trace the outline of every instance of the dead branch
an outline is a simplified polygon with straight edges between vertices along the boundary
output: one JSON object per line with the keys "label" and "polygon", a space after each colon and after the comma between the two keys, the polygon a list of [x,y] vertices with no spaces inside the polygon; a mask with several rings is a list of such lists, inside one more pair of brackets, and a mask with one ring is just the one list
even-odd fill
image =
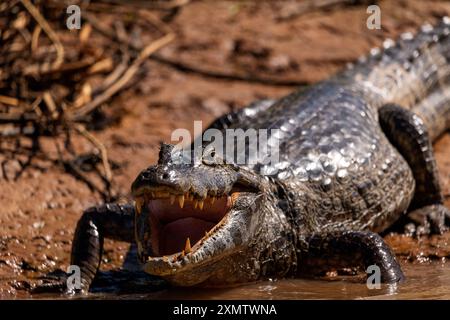
{"label": "dead branch", "polygon": [[105,173],[105,177],[108,183],[111,184],[112,179],[112,175],[111,170],[109,163],[107,150],[105,146],[97,139],[90,133],[89,133],[83,125],[79,124],[78,124],[74,126],[74,127],[78,133],[79,133],[83,136],[97,148],[100,152],[103,165]]}
{"label": "dead branch", "polygon": [[176,61],[156,54],[151,57],[151,59],[158,62],[169,66],[178,70],[182,72],[195,74],[206,77],[224,80],[235,81],[242,81],[267,85],[276,86],[306,86],[310,84],[310,83],[303,81],[279,79],[272,78],[253,75],[249,74],[227,73],[219,71],[204,69],[186,64],[180,61]]}

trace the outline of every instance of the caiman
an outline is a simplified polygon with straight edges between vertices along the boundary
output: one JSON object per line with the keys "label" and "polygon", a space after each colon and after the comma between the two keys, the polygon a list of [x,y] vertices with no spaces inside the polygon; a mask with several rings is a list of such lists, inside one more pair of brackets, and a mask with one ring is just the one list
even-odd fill
{"label": "caiman", "polygon": [[449,210],[444,206],[431,142],[450,127],[450,18],[444,17],[435,26],[425,25],[416,34],[404,33],[397,41],[389,40],[331,78],[273,101],[269,100],[258,101],[243,109],[220,117],[209,127],[224,132],[228,129],[277,129],[267,140],[279,148],[279,160],[274,163],[266,163],[253,146],[245,147],[246,156],[258,160],[250,164],[238,164],[225,160],[213,150],[207,153],[205,142],[191,163],[179,162],[173,145],[162,143],[158,163],[143,170],[132,184],[131,193],[135,201],[129,204],[106,204],[87,209],[79,220],[73,241],[71,264],[80,266],[82,290],[88,290],[100,266],[104,237],[137,244],[138,256],[145,271],[178,286],[206,285],[210,286],[243,283],[261,279],[312,275],[342,268],[367,268],[372,265],[378,265],[383,283],[396,283],[405,277],[392,251],[379,234],[400,222],[411,232],[422,234],[443,233],[449,222]]}

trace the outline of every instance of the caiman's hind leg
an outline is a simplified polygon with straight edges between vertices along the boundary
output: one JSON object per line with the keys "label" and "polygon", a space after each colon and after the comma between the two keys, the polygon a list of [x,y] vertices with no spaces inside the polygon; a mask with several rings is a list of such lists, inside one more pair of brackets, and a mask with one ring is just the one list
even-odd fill
{"label": "caiman's hind leg", "polygon": [[397,149],[407,162],[412,170],[415,181],[415,192],[413,200],[409,208],[410,211],[406,217],[402,219],[408,233],[425,234],[440,234],[446,230],[446,221],[448,225],[450,215],[450,211],[443,204],[443,198],[440,187],[436,163],[434,157],[431,142],[428,135],[427,130],[421,118],[412,112],[395,105],[386,105],[381,108],[379,112],[379,120],[382,129],[390,141]]}
{"label": "caiman's hind leg", "polygon": [[94,279],[100,265],[102,255],[104,238],[109,238],[120,241],[134,242],[134,206],[130,205],[106,204],[87,209],[79,220],[76,228],[72,245],[71,261],[71,265],[76,265],[80,267],[81,277],[81,291],[88,291],[92,282]]}
{"label": "caiman's hind leg", "polygon": [[370,265],[377,265],[380,269],[381,282],[386,283],[395,283],[403,280],[404,276],[402,271],[392,252],[381,237],[377,233],[358,231],[344,231],[321,234],[315,234],[305,239],[306,247],[302,252],[300,257],[301,275],[327,271],[333,268],[341,269],[351,267],[363,267],[365,271]]}

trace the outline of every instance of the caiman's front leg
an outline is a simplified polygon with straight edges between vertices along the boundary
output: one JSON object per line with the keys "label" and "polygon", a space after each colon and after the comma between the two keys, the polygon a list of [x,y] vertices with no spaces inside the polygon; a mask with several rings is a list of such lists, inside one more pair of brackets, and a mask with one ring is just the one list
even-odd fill
{"label": "caiman's front leg", "polygon": [[404,276],[399,264],[396,260],[395,256],[380,236],[376,233],[360,231],[344,231],[320,234],[314,234],[306,239],[306,248],[301,251],[300,262],[300,274],[308,274],[328,271],[334,268],[339,269],[353,267],[363,267],[365,271],[369,266],[374,265],[379,266],[381,273],[381,281],[384,283],[395,283],[403,280]]}
{"label": "caiman's front leg", "polygon": [[438,173],[431,142],[428,135],[427,130],[422,120],[416,114],[397,105],[386,105],[380,109],[379,114],[380,125],[389,140],[393,144],[408,163],[413,173],[416,186],[414,197],[409,209],[408,219],[418,226],[416,230],[409,230],[418,234],[426,234],[431,233],[440,234],[446,230],[446,219],[448,225],[450,218],[450,211],[443,204],[443,197],[440,186]]}
{"label": "caiman's front leg", "polygon": [[134,242],[134,217],[135,211],[134,206],[130,205],[106,204],[87,209],[79,220],[76,228],[72,245],[71,261],[71,265],[76,265],[80,267],[81,275],[81,291],[88,291],[92,282],[94,279],[100,265],[103,249],[103,242],[104,238],[109,238],[120,241]]}

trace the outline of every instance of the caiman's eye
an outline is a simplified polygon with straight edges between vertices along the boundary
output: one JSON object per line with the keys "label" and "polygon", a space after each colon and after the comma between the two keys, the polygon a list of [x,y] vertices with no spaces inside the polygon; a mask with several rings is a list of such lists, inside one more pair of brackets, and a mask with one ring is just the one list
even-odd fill
{"label": "caiman's eye", "polygon": [[208,165],[214,165],[223,164],[224,162],[221,156],[216,152],[215,148],[211,146],[207,146],[203,151],[202,156],[202,160],[203,164]]}
{"label": "caiman's eye", "polygon": [[172,164],[188,164],[192,163],[191,155],[192,157],[192,155],[190,150],[184,148],[177,145],[173,149],[171,155],[171,160]]}

